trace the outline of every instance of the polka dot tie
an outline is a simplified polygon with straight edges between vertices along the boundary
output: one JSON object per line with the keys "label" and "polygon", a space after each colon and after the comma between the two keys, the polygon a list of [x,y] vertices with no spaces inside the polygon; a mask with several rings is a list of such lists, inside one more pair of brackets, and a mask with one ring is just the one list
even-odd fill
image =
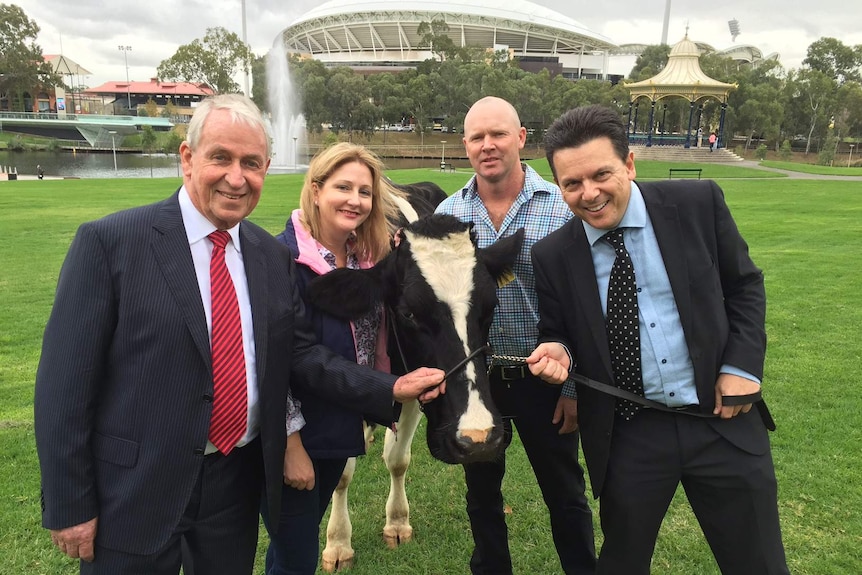
{"label": "polka dot tie", "polygon": [[241,321],[234,285],[225,261],[225,248],[231,237],[226,231],[216,231],[208,236],[214,244],[210,264],[212,307],[212,358],[214,387],[213,408],[208,439],[226,456],[245,434],[247,426],[247,391],[245,358],[243,349]]}
{"label": "polka dot tie", "polygon": [[[615,250],[616,256],[610,275],[607,303],[606,326],[614,378],[617,386],[621,389],[640,395],[644,395],[641,368],[637,290],[635,274],[630,256],[624,245],[622,228],[606,233],[604,238]],[[626,420],[631,419],[636,413],[640,405],[627,400],[617,399],[616,412]]]}

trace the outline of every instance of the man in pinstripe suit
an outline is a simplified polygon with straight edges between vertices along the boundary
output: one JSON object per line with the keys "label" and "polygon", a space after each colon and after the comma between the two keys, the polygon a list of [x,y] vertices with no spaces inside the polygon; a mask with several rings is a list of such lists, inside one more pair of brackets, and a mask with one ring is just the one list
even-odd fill
{"label": "man in pinstripe suit", "polygon": [[[62,552],[81,561],[81,573],[166,575],[179,573],[184,543],[196,574],[248,574],[252,571],[258,530],[258,514],[262,484],[272,513],[279,510],[285,445],[285,407],[291,376],[303,377],[324,387],[329,397],[383,420],[395,418],[394,402],[413,398],[432,399],[439,391],[423,391],[442,381],[443,371],[422,368],[399,379],[355,365],[315,343],[303,320],[301,303],[294,288],[292,259],[288,251],[265,231],[244,219],[258,203],[269,161],[270,141],[258,109],[245,96],[223,95],[205,101],[197,109],[180,150],[184,185],[171,197],[159,203],[121,212],[80,226],[60,274],[55,303],[45,333],[35,392],[35,433],[42,475],[43,523]],[[207,440],[213,403],[209,259],[213,245],[208,236],[217,229],[230,235],[225,258],[239,301],[246,372],[247,404],[246,431],[233,447],[219,450]]]}

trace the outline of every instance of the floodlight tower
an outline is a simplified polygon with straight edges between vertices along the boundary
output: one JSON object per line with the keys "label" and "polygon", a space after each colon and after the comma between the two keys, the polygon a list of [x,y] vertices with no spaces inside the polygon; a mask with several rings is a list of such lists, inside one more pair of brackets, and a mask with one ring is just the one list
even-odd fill
{"label": "floodlight tower", "polygon": [[666,0],[666,3],[664,15],[662,32],[661,43],[663,45],[667,45],[667,41],[668,33],[670,12],[671,0]]}
{"label": "floodlight tower", "polygon": [[736,37],[740,34],[740,26],[738,21],[735,18],[728,21],[729,30],[732,37],[732,41],[735,41]]}

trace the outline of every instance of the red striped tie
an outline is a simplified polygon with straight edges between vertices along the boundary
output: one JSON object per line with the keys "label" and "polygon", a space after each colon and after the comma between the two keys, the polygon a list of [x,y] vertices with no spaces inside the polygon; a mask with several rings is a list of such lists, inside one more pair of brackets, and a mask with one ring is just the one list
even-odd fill
{"label": "red striped tie", "polygon": [[212,357],[214,388],[213,408],[209,433],[209,439],[217,449],[226,455],[233,449],[246,432],[247,422],[247,399],[246,370],[239,310],[233,282],[225,262],[225,247],[230,240],[230,235],[224,231],[216,231],[208,236],[214,244],[210,265],[212,304]]}

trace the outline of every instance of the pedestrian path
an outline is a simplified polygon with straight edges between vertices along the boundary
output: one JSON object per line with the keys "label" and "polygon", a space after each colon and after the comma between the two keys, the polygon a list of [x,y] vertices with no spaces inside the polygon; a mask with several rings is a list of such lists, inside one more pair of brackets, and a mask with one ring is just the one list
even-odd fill
{"label": "pedestrian path", "polygon": [[828,175],[807,173],[788,170],[763,166],[759,162],[748,160],[744,160],[735,164],[735,166],[746,167],[771,172],[784,174],[791,179],[824,180],[849,181],[858,181],[862,182],[862,175],[856,176]]}

